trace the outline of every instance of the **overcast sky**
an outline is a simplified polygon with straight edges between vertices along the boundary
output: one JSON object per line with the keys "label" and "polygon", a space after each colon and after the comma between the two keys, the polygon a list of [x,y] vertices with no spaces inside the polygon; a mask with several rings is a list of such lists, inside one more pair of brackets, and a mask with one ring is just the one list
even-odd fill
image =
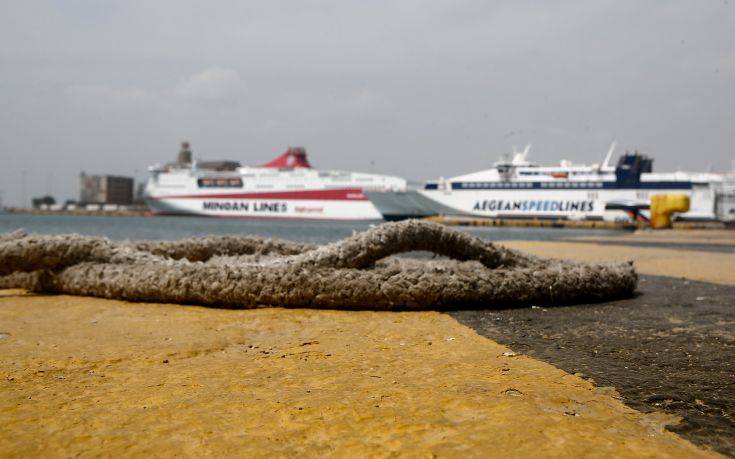
{"label": "overcast sky", "polygon": [[580,162],[599,162],[614,138],[622,149],[635,148],[654,156],[656,170],[728,170],[735,155],[735,1],[569,1],[547,2],[467,0],[425,1],[413,0],[216,2],[118,0],[0,1],[0,187],[5,205],[20,205],[26,172],[25,199],[49,192],[61,200],[78,197],[78,172],[124,174],[144,178],[147,165],[174,159],[181,140],[190,140],[196,158],[233,158],[250,165],[265,162],[291,145],[304,145],[316,167],[368,171],[396,174],[416,180],[450,176],[485,168],[510,148],[532,142],[531,159],[547,164],[565,158]]}

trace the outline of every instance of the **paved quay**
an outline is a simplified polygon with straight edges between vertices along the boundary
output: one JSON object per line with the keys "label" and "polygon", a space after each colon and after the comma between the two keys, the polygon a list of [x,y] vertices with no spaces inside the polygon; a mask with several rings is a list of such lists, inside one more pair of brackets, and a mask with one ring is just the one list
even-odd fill
{"label": "paved quay", "polygon": [[614,236],[598,236],[594,235],[564,239],[568,241],[589,242],[606,245],[637,247],[649,247],[676,250],[685,250],[724,253],[735,253],[735,230],[637,230],[637,231]]}
{"label": "paved quay", "polygon": [[680,418],[679,423],[668,428],[697,444],[709,446],[729,455],[735,455],[735,386],[733,378],[735,374],[735,287],[666,277],[643,275],[639,288],[640,295],[635,298],[607,303],[549,308],[529,308],[494,311],[458,311],[450,313],[453,317],[487,337],[510,347],[515,351],[552,364],[561,369],[594,382],[597,386],[614,387],[627,405],[645,412],[662,411]]}
{"label": "paved quay", "polygon": [[505,245],[540,255],[563,257],[586,261],[611,261],[634,260],[637,270],[642,273],[637,296],[631,299],[598,304],[539,309],[529,308],[498,311],[457,311],[453,316],[482,334],[522,352],[594,381],[599,385],[616,387],[628,405],[645,412],[662,411],[678,416],[679,422],[669,428],[694,442],[735,457],[735,306],[735,231],[640,231],[615,237],[583,237],[571,242],[548,242],[508,241]]}
{"label": "paved quay", "polygon": [[146,304],[68,296],[33,295],[17,290],[0,291],[0,408],[4,425],[0,432],[0,456],[143,455],[284,455],[381,456],[526,456],[716,457],[716,451],[732,455],[733,426],[726,423],[733,388],[722,380],[733,345],[732,286],[735,255],[688,250],[616,246],[614,250],[592,242],[514,242],[507,244],[534,253],[574,259],[634,259],[644,274],[638,298],[605,304],[542,309],[530,308],[495,311],[413,312],[329,311],[271,308],[252,310],[229,310],[165,304]]}
{"label": "paved quay", "polygon": [[638,273],[682,278],[726,285],[735,284],[735,253],[691,250],[687,250],[674,245],[665,248],[657,247],[643,247],[635,245],[608,245],[603,243],[559,241],[549,242],[525,241],[507,241],[500,243],[508,247],[546,257],[566,258],[578,261],[595,262],[606,262],[633,260]]}

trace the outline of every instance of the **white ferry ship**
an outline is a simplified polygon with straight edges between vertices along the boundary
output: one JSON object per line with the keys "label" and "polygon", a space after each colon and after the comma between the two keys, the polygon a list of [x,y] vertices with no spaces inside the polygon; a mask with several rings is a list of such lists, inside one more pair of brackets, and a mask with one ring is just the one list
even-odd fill
{"label": "white ferry ship", "polygon": [[730,225],[735,225],[735,161],[733,161],[732,169],[731,172],[724,174],[721,184],[717,187],[716,198],[716,210],[718,219]]}
{"label": "white ferry ship", "polygon": [[495,163],[493,168],[452,178],[429,182],[413,192],[393,194],[392,199],[382,196],[383,204],[377,206],[389,217],[398,207],[409,208],[408,202],[415,202],[414,213],[424,212],[427,207],[433,207],[429,213],[449,215],[461,215],[494,218],[540,218],[617,221],[634,219],[645,220],[650,214],[647,209],[653,194],[683,193],[690,197],[690,210],[676,218],[695,220],[715,220],[715,184],[722,181],[722,175],[709,173],[653,173],[652,167],[653,160],[636,152],[623,154],[614,168],[610,163],[615,145],[613,143],[602,165],[577,165],[565,160],[558,166],[544,167],[527,160],[530,145],[522,152],[514,152],[512,159],[507,158]]}
{"label": "white ferry ship", "polygon": [[365,191],[380,193],[405,189],[406,181],[398,177],[363,173],[313,169],[303,148],[293,147],[273,160],[260,166],[243,166],[237,161],[193,161],[188,143],[183,143],[177,162],[149,167],[150,177],[146,185],[144,197],[150,209],[157,214],[183,214],[222,217],[268,218],[328,220],[382,220],[382,215],[365,195]]}

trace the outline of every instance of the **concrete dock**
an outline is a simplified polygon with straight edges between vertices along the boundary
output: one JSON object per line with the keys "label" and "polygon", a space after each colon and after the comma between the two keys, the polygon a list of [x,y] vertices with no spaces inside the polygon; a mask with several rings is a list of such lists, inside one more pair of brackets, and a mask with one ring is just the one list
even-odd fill
{"label": "concrete dock", "polygon": [[229,310],[165,304],[146,304],[68,296],[34,295],[18,290],[0,291],[0,407],[4,425],[0,432],[0,456],[146,455],[403,456],[549,456],[702,457],[735,454],[733,359],[735,344],[735,252],[717,248],[735,245],[731,233],[636,233],[612,240],[596,238],[558,242],[511,241],[506,245],[540,255],[579,260],[634,260],[643,277],[637,298],[607,303],[551,308],[437,312],[364,312],[288,309]]}

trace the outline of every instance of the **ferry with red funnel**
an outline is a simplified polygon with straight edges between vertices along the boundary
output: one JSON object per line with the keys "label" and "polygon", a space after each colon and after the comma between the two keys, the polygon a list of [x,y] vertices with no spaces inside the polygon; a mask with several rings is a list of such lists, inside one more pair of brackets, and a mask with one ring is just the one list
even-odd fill
{"label": "ferry with red funnel", "polygon": [[382,215],[365,195],[368,190],[372,193],[393,192],[406,188],[406,181],[398,177],[374,174],[333,170],[319,170],[312,167],[303,148],[293,147],[271,161],[259,166],[242,166],[238,161],[194,161],[188,143],[183,143],[177,162],[149,167],[150,177],[146,185],[144,196],[149,207],[155,214],[184,215],[196,215],[218,217],[302,219],[315,220],[382,220]]}

